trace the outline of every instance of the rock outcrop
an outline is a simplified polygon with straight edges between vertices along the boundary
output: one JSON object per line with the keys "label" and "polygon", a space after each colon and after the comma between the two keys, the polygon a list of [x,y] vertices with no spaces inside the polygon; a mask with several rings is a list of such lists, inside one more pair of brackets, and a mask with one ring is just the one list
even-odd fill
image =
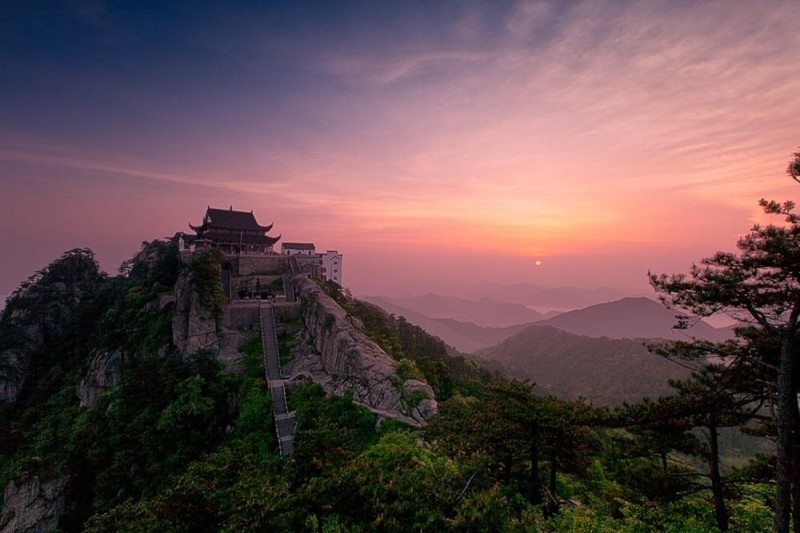
{"label": "rock outcrop", "polygon": [[30,278],[7,300],[5,309],[0,314],[0,421],[4,416],[5,409],[14,405],[28,383],[35,359],[49,355],[60,346],[62,340],[70,337],[79,325],[78,310],[87,294],[98,282],[100,275],[92,254],[86,250],[72,250],[50,265]]}
{"label": "rock outcrop", "polygon": [[88,407],[92,405],[103,392],[120,384],[122,376],[122,368],[123,356],[121,351],[114,351],[112,352],[103,352],[95,355],[90,362],[85,375],[79,382],[76,388],[76,392],[79,399],[81,407]]}
{"label": "rock outcrop", "polygon": [[437,412],[438,405],[434,397],[433,391],[429,384],[416,379],[410,379],[403,382],[404,398],[404,403],[411,411],[412,417],[417,420],[424,420],[433,415]]}
{"label": "rock outcrop", "polygon": [[176,307],[172,325],[173,342],[183,356],[188,356],[200,350],[211,350],[216,352],[220,346],[220,340],[218,323],[213,306],[204,304],[200,294],[194,289],[194,274],[189,271],[181,274],[175,285],[175,301]]}
{"label": "rock outcrop", "polygon": [[[296,295],[301,303],[302,315],[306,330],[319,355],[308,355],[291,369],[295,372],[305,372],[331,392],[341,395],[352,391],[354,400],[376,411],[412,419],[419,423],[437,410],[432,388],[426,383],[415,380],[403,381],[397,373],[395,361],[364,333],[356,327],[356,322],[349,317],[346,311],[327,295],[312,281],[303,276],[297,276],[292,279]],[[325,374],[313,372],[316,364]]]}
{"label": "rock outcrop", "polygon": [[[0,406],[7,405],[13,405],[22,391],[29,373],[34,354],[43,348],[44,340],[44,328],[56,321],[52,318],[46,316],[44,320],[37,320],[30,310],[25,309],[24,306],[31,306],[36,304],[22,299],[22,303],[14,302],[20,307],[3,316],[3,330],[12,337],[6,345],[6,349],[0,350]],[[59,306],[52,306],[59,310]]]}
{"label": "rock outcrop", "polygon": [[30,366],[30,357],[27,353],[12,349],[0,351],[0,406],[9,406],[14,404],[23,388]]}
{"label": "rock outcrop", "polygon": [[66,484],[66,478],[59,476],[47,479],[35,475],[27,479],[19,482],[13,480],[5,487],[2,515],[0,515],[0,533],[22,532],[33,533],[56,531],[58,525],[58,521],[65,509],[65,500],[64,491]]}

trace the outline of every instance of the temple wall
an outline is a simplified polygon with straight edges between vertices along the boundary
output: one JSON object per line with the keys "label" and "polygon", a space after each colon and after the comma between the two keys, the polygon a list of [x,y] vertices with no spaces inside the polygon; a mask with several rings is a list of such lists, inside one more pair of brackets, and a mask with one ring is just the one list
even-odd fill
{"label": "temple wall", "polygon": [[258,274],[267,274],[280,273],[288,270],[288,257],[279,255],[266,255],[262,256],[240,256],[231,258],[232,270],[239,276],[244,276]]}
{"label": "temple wall", "polygon": [[256,305],[228,305],[223,308],[223,323],[224,327],[229,329],[250,328],[259,328],[259,307],[257,303]]}

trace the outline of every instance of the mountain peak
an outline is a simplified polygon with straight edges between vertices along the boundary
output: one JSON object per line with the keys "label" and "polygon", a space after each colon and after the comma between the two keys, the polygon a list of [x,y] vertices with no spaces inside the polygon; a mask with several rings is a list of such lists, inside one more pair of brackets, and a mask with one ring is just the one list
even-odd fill
{"label": "mountain peak", "polygon": [[658,338],[674,340],[687,340],[693,337],[716,341],[724,340],[730,337],[730,331],[726,329],[716,329],[699,319],[691,328],[684,330],[675,329],[676,321],[676,312],[647,297],[626,297],[615,301],[593,305],[579,310],[567,312],[539,324],[548,325],[574,333],[594,337],[625,338]]}

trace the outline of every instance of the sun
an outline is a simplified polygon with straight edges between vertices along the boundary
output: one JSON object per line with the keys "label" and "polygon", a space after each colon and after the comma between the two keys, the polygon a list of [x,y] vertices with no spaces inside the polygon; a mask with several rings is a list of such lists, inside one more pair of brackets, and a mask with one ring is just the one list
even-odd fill
{"label": "sun", "polygon": [[542,265],[542,261],[540,260],[536,260],[535,263],[536,266],[540,266]]}

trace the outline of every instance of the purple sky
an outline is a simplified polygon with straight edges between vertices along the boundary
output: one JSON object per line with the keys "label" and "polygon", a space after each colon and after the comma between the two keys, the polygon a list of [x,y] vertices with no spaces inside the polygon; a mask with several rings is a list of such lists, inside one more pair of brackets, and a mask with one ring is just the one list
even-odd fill
{"label": "purple sky", "polygon": [[458,292],[460,286],[482,281],[552,285],[646,287],[646,271],[685,271],[692,261],[732,245],[759,217],[758,198],[797,199],[797,187],[782,171],[800,142],[800,35],[796,30],[800,7],[797,1],[587,2],[270,2],[258,7],[246,2],[5,2],[0,8],[0,232],[0,294],[8,293],[21,281],[71,247],[94,248],[104,268],[112,272],[146,240],[168,236],[200,220],[207,205],[249,210],[289,241],[307,241],[344,252],[344,282],[358,293]]}

